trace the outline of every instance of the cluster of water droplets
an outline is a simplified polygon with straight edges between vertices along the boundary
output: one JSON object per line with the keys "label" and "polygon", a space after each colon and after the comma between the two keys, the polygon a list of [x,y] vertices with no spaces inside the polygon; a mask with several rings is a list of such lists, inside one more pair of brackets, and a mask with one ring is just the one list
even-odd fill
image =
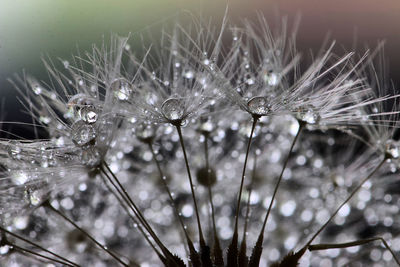
{"label": "cluster of water droplets", "polygon": [[102,124],[98,122],[100,108],[94,99],[84,94],[78,94],[72,97],[71,97],[68,103],[69,113],[73,115],[74,121],[70,127],[70,132],[71,138],[75,145],[81,148],[80,152],[83,164],[90,166],[95,166],[100,163],[100,153],[96,145],[99,137],[99,125]]}

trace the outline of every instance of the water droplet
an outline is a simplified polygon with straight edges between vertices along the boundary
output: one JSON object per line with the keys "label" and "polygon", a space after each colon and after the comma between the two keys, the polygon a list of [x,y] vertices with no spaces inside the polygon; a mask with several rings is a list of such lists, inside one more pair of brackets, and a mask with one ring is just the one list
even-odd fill
{"label": "water droplet", "polygon": [[18,185],[22,185],[26,183],[27,182],[29,178],[27,174],[26,173],[22,171],[18,171],[13,174],[11,178],[14,183],[14,184]]}
{"label": "water droplet", "polygon": [[11,247],[8,245],[2,245],[4,246],[0,246],[0,255],[5,255],[11,251],[12,247]]}
{"label": "water droplet", "polygon": [[266,97],[262,97],[258,96],[250,99],[247,104],[248,108],[250,113],[261,116],[267,115],[270,110],[270,106],[269,99]]}
{"label": "water droplet", "polygon": [[395,141],[391,139],[386,142],[386,153],[390,155],[391,157],[395,159],[399,158],[400,154],[400,143],[397,141]]}
{"label": "water droplet", "polygon": [[194,78],[194,74],[193,71],[189,70],[188,70],[184,73],[184,77],[188,79],[193,79]]}
{"label": "water droplet", "polygon": [[47,116],[40,116],[39,119],[40,122],[47,125],[48,124],[51,122],[51,118]]}
{"label": "water droplet", "polygon": [[99,165],[101,161],[101,155],[98,149],[94,146],[87,146],[86,148],[85,146],[81,153],[81,159],[83,164],[89,167],[95,167]]}
{"label": "water droplet", "polygon": [[69,61],[65,60],[61,62],[63,63],[65,69],[68,69],[70,64]]}
{"label": "water droplet", "polygon": [[40,204],[44,201],[46,195],[44,191],[45,190],[37,189],[27,188],[25,192],[25,196],[28,202],[29,203],[34,206],[38,206]]}
{"label": "water droplet", "polygon": [[312,124],[310,125],[316,124],[318,123],[320,118],[318,114],[315,112],[314,112],[312,108],[308,108],[310,109],[302,109],[297,112],[296,117],[299,120],[308,124]]}
{"label": "water droplet", "polygon": [[95,107],[90,105],[91,106],[85,106],[81,108],[78,112],[81,119],[85,122],[89,124],[92,124],[96,122],[98,118],[98,116],[97,111]]}
{"label": "water droplet", "polygon": [[266,69],[268,70],[264,70],[263,75],[264,76],[262,76],[265,83],[266,84],[269,86],[273,87],[279,84],[281,77],[280,79],[280,74],[271,69]]}
{"label": "water droplet", "polygon": [[11,158],[16,159],[20,159],[21,148],[18,145],[14,144],[11,143],[8,147],[8,153]]}
{"label": "water droplet", "polygon": [[70,117],[78,116],[81,117],[79,113],[81,109],[85,108],[86,107],[93,107],[94,109],[94,103],[92,99],[86,95],[79,93],[81,94],[77,94],[70,98],[67,105],[68,105],[69,110],[68,112]]}
{"label": "water droplet", "polygon": [[71,126],[72,139],[77,145],[82,146],[87,144],[90,142],[95,140],[96,136],[96,130],[92,125],[88,124],[81,120],[80,120],[76,122]]}
{"label": "water droplet", "polygon": [[127,80],[124,78],[120,78],[115,80],[111,83],[111,89],[114,93],[114,96],[118,99],[122,101],[128,101],[132,93],[132,87],[128,80]]}
{"label": "water droplet", "polygon": [[32,89],[33,91],[36,95],[40,95],[42,92],[42,87],[41,89],[40,85],[36,85],[38,84],[34,85]]}
{"label": "water droplet", "polygon": [[166,119],[172,122],[183,119],[185,108],[184,109],[184,104],[182,99],[174,98],[169,98],[162,104],[161,109],[162,113]]}
{"label": "water droplet", "polygon": [[199,130],[200,131],[204,133],[210,133],[215,129],[215,125],[214,124],[210,119],[207,119],[205,120],[200,123]]}

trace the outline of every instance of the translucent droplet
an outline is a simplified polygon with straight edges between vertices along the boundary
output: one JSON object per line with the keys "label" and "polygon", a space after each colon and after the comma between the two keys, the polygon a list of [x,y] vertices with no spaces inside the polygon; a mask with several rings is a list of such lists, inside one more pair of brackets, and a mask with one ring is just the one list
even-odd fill
{"label": "translucent droplet", "polygon": [[250,99],[247,104],[249,112],[255,115],[257,115],[262,116],[267,115],[270,110],[270,106],[269,99],[266,97],[262,97],[258,96]]}
{"label": "translucent droplet", "polygon": [[199,131],[203,132],[204,133],[211,133],[215,128],[215,126],[213,122],[209,119],[206,120],[201,122],[199,127]]}
{"label": "translucent droplet", "polygon": [[17,228],[19,230],[23,230],[27,228],[29,221],[29,217],[27,216],[18,216],[14,218],[13,223],[16,229]]}
{"label": "translucent droplet", "polygon": [[386,142],[386,153],[390,156],[395,159],[399,158],[400,154],[400,145],[398,141],[395,141],[391,139]]}
{"label": "translucent droplet", "polygon": [[16,159],[20,159],[21,155],[20,156],[21,150],[21,149],[18,145],[14,144],[10,144],[8,147],[8,153],[11,158]]}
{"label": "translucent droplet", "polygon": [[69,61],[65,60],[61,62],[63,63],[65,69],[68,69],[70,64]]}
{"label": "translucent droplet", "polygon": [[22,185],[26,183],[27,182],[29,178],[27,174],[26,173],[22,171],[18,171],[13,174],[11,178],[14,184],[18,185]]}
{"label": "translucent droplet", "polygon": [[128,80],[127,80],[124,78],[120,78],[115,80],[111,83],[111,89],[114,94],[114,96],[118,99],[122,101],[128,101],[132,93],[132,87]]}
{"label": "translucent droplet", "polygon": [[39,119],[41,123],[42,121],[42,123],[47,125],[48,124],[51,122],[51,118],[47,116],[40,116]]}
{"label": "translucent droplet", "polygon": [[5,255],[11,251],[12,251],[10,246],[8,245],[4,245],[0,246],[0,255]]}
{"label": "translucent droplet", "polygon": [[306,109],[308,110],[302,110],[297,113],[296,118],[301,121],[305,122],[308,124],[313,124],[311,125],[318,123],[320,118],[319,119],[319,115],[311,109]]}
{"label": "translucent droplet", "polygon": [[184,104],[182,99],[174,98],[169,98],[162,104],[161,109],[162,113],[166,119],[172,122],[174,121],[181,120],[183,119],[185,108],[184,109]]}
{"label": "translucent droplet", "polygon": [[36,206],[37,206],[43,202],[45,198],[45,195],[44,190],[36,189],[33,190],[28,188],[25,192],[26,198],[31,205]]}
{"label": "translucent droplet", "polygon": [[194,77],[194,75],[193,71],[189,70],[185,72],[184,77],[188,79],[193,79]]}
{"label": "translucent droplet", "polygon": [[82,93],[75,95],[69,99],[68,104],[69,111],[67,112],[71,113],[72,116],[80,116],[79,113],[82,108],[87,107],[94,107],[94,103],[93,99],[84,94],[80,94]]}
{"label": "translucent droplet", "polygon": [[71,127],[72,140],[78,145],[81,146],[88,144],[90,142],[95,140],[96,136],[96,130],[92,125],[88,124],[81,120],[75,122]]}
{"label": "translucent droplet", "polygon": [[36,95],[40,95],[42,92],[42,87],[41,89],[40,85],[34,85],[32,89],[33,91]]}
{"label": "translucent droplet", "polygon": [[77,81],[79,86],[83,86],[84,84],[84,82],[82,78],[78,78],[78,80]]}
{"label": "translucent droplet", "polygon": [[97,111],[95,107],[90,105],[91,106],[85,106],[80,109],[78,113],[79,113],[80,118],[85,122],[89,124],[92,124],[96,122],[98,117]]}
{"label": "translucent droplet", "polygon": [[101,162],[101,155],[98,149],[94,146],[87,146],[89,147],[85,147],[82,151],[81,158],[83,164],[89,167],[94,167],[98,166]]}
{"label": "translucent droplet", "polygon": [[271,69],[267,70],[266,69],[263,73],[263,79],[266,85],[273,87],[279,84],[280,80],[280,75],[276,72]]}

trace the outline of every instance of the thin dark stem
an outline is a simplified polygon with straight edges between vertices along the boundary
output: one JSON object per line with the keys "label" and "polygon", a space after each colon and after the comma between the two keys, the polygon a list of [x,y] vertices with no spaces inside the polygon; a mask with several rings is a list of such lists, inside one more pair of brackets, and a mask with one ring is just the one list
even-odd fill
{"label": "thin dark stem", "polygon": [[213,196],[211,187],[209,174],[210,174],[209,158],[208,147],[208,135],[203,133],[204,139],[205,137],[204,144],[205,159],[207,174],[207,184],[209,200],[211,208],[211,214],[213,229],[214,237],[217,238],[216,224],[215,221],[215,208],[213,202]]}
{"label": "thin dark stem", "polygon": [[[167,257],[169,254],[169,252],[162,243],[154,232],[151,227],[147,222],[136,205],[129,196],[128,194],[115,175],[104,161],[105,170],[103,166],[101,166],[101,169],[104,174],[109,181],[116,190],[121,197],[132,211],[138,218],[141,223],[146,229],[165,255]],[[106,171],[107,169],[109,173],[110,173],[116,182],[117,182],[118,186],[117,186],[111,178]]]}
{"label": "thin dark stem", "polygon": [[149,148],[152,154],[153,159],[156,164],[160,177],[160,178],[167,193],[169,197],[170,203],[170,204],[173,208],[175,215],[179,222],[183,231],[188,242],[192,242],[191,241],[187,232],[181,216],[180,216],[174,201],[172,194],[166,181],[166,177],[164,174],[159,162],[156,157],[156,155],[151,142],[148,142]]}
{"label": "thin dark stem", "polygon": [[378,240],[382,242],[386,248],[387,249],[389,250],[397,264],[400,266],[400,262],[393,251],[390,247],[386,240],[380,237],[375,237],[373,238],[372,238],[360,240],[350,242],[335,244],[323,244],[311,245],[307,248],[311,251],[320,250],[334,249],[339,248],[345,248],[362,245],[367,244],[371,242],[378,241]]}
{"label": "thin dark stem", "polygon": [[247,146],[244,164],[243,167],[241,180],[239,192],[236,206],[235,221],[234,231],[234,235],[238,233],[238,221],[240,206],[241,199],[243,188],[245,177],[246,168],[249,154],[250,149],[253,136],[256,125],[259,118],[254,116],[253,117],[253,121],[250,135]]}
{"label": "thin dark stem", "polygon": [[291,146],[284,163],[279,177],[272,196],[269,207],[268,208],[263,224],[260,234],[260,236],[263,235],[269,215],[272,209],[273,204],[278,190],[285,170],[290,157],[292,153],[294,147],[302,130],[304,127],[304,123],[300,122],[298,131],[293,141]]}
{"label": "thin dark stem", "polygon": [[103,176],[101,176],[103,180],[104,183],[108,189],[114,196],[117,200],[121,206],[132,220],[136,225],[139,230],[139,231],[152,248],[160,258],[162,260],[163,260],[162,255],[151,241],[148,236],[143,229],[140,224],[132,214],[127,206],[114,190],[112,189]]}
{"label": "thin dark stem", "polygon": [[112,257],[124,266],[128,267],[129,265],[125,263],[116,255],[106,247],[100,243],[94,238],[86,231],[80,227],[70,219],[64,214],[60,211],[56,209],[47,201],[44,207],[47,207],[52,211],[64,219],[72,225],[87,237],[103,250]]}
{"label": "thin dark stem", "polygon": [[26,254],[31,254],[35,256],[43,258],[54,262],[69,266],[73,267],[74,265],[69,264],[69,263],[52,258],[49,257],[36,252],[32,250],[27,249],[11,243],[6,243],[10,246],[12,246],[12,248],[18,251],[23,254],[28,253]]}
{"label": "thin dark stem", "polygon": [[381,168],[388,158],[386,155],[383,159],[368,176],[361,181],[361,182],[350,194],[335,211],[324,225],[316,232],[306,244],[303,248],[303,249],[309,247],[313,241],[326,227],[332,220],[343,206],[352,198],[371,177]]}
{"label": "thin dark stem", "polygon": [[199,233],[199,237],[201,245],[205,244],[201,226],[200,220],[197,203],[191,173],[189,165],[185,147],[182,134],[181,127],[178,123],[175,126],[177,130],[178,133],[181,146],[184,156],[185,163],[188,176],[190,184],[191,192],[194,204],[198,227]]}
{"label": "thin dark stem", "polygon": [[18,239],[23,241],[48,253],[58,258],[67,263],[68,263],[69,266],[79,266],[79,265],[55,253],[50,251],[39,245],[23,237],[11,232],[0,226],[0,230]]}
{"label": "thin dark stem", "polygon": [[253,165],[251,181],[250,183],[247,202],[246,207],[246,214],[244,227],[243,236],[243,240],[246,240],[246,235],[248,224],[249,217],[250,211],[250,201],[253,187],[254,179],[255,181],[256,169],[257,159],[257,155],[255,154]]}

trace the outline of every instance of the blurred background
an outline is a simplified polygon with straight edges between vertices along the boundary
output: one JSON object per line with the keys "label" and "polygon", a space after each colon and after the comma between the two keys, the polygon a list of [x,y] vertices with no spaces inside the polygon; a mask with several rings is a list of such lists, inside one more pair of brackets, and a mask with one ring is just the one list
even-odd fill
{"label": "blurred background", "polygon": [[[6,79],[24,71],[46,81],[46,72],[41,60],[41,56],[48,55],[54,59],[61,58],[70,59],[72,54],[76,54],[77,48],[81,51],[89,50],[93,43],[101,44],[104,36],[109,37],[112,32],[122,35],[144,32],[150,27],[160,27],[165,23],[178,18],[189,12],[207,18],[212,18],[217,25],[221,22],[228,2],[230,20],[239,23],[244,19],[256,19],[256,12],[262,12],[271,23],[282,15],[288,15],[291,22],[297,13],[302,16],[297,40],[299,49],[305,51],[318,49],[329,32],[332,39],[336,39],[338,46],[351,51],[355,40],[359,47],[366,45],[374,48],[379,40],[386,40],[385,52],[389,59],[390,73],[396,84],[400,84],[400,52],[400,0],[340,0],[332,1],[310,0],[232,0],[228,1],[214,0],[90,0],[83,1],[69,0],[0,0],[0,96],[3,100],[3,107],[1,111],[2,120],[28,120],[20,111],[22,106],[18,104],[16,91]],[[3,130],[9,127],[3,125]]]}

